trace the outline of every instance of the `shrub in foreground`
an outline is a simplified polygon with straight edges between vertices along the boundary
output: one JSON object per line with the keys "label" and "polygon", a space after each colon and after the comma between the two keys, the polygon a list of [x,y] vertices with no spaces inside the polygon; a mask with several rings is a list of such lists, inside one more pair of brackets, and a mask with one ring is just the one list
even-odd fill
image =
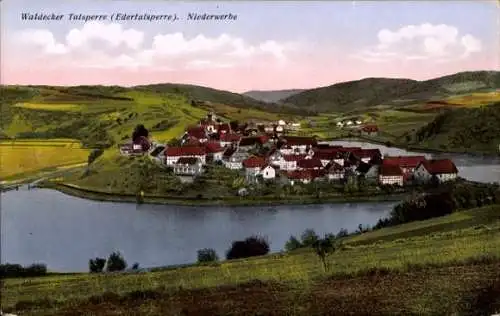
{"label": "shrub in foreground", "polygon": [[90,259],[89,262],[89,271],[92,273],[98,273],[102,272],[104,268],[106,263],[106,259],[97,257],[94,259]]}
{"label": "shrub in foreground", "polygon": [[268,254],[270,250],[269,242],[265,239],[261,237],[257,236],[251,236],[242,241],[237,241],[233,242],[231,248],[227,251],[226,255],[226,259],[231,260],[231,259],[246,258],[256,256],[260,256]]}
{"label": "shrub in foreground", "polygon": [[42,276],[47,274],[47,270],[46,265],[37,263],[24,267],[18,264],[11,264],[8,263],[0,265],[0,279],[6,278],[21,277],[33,277]]}
{"label": "shrub in foreground", "polygon": [[198,263],[204,263],[213,262],[217,262],[219,259],[217,254],[215,250],[210,248],[205,248],[197,251],[197,257]]}
{"label": "shrub in foreground", "polygon": [[106,271],[110,272],[121,271],[125,270],[127,267],[127,263],[124,258],[121,254],[120,252],[113,252],[108,258],[106,264]]}

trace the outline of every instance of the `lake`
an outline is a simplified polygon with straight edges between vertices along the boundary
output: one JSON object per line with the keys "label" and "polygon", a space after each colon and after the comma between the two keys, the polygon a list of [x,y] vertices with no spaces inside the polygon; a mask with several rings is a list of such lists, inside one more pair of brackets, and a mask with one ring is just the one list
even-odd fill
{"label": "lake", "polygon": [[[130,265],[137,261],[143,268],[196,262],[196,250],[203,248],[214,248],[222,259],[232,242],[256,234],[268,237],[273,252],[282,250],[291,234],[298,236],[306,229],[311,228],[320,234],[336,233],[342,228],[354,231],[359,224],[374,225],[379,218],[386,217],[396,202],[372,203],[354,203],[268,207],[189,207],[99,202],[68,196],[56,191],[43,189],[31,190],[20,189],[3,193],[1,197],[1,262],[17,263],[27,265],[36,262],[46,263],[50,270],[64,272],[88,272],[88,260],[96,256],[105,257],[115,250],[121,251]],[[500,182],[500,158],[486,158],[453,154],[425,154],[428,158],[437,157],[451,158],[457,166],[460,177],[479,182]],[[401,149],[353,141],[334,141],[335,144],[368,148],[379,148],[383,154],[396,155],[422,155],[422,153],[409,152]]]}
{"label": "lake", "polygon": [[120,250],[130,265],[137,261],[143,268],[195,262],[197,249],[213,247],[222,258],[233,241],[257,234],[268,237],[273,252],[281,250],[291,234],[300,235],[306,228],[313,228],[319,234],[336,233],[342,228],[355,231],[359,224],[372,225],[380,218],[386,216],[396,203],[392,202],[376,203],[359,203],[265,207],[188,207],[156,205],[140,205],[124,203],[98,202],[72,197],[53,190],[43,189],[28,190],[22,189],[2,193],[1,226],[2,263],[16,263],[27,265],[36,262],[46,263],[50,270],[62,272],[88,272],[88,260],[96,256],[105,257],[115,250]]}

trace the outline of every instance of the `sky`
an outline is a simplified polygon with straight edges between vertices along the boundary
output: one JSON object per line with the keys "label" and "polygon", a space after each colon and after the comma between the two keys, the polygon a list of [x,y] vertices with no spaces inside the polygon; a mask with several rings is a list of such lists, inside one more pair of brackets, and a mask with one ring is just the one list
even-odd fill
{"label": "sky", "polygon": [[[200,85],[237,92],[315,87],[370,77],[408,78],[423,80],[467,70],[500,70],[500,10],[496,1],[323,1],[319,2],[305,1],[221,1],[217,2],[86,0],[61,1],[45,0],[2,0],[0,4],[1,20],[0,84],[71,85],[133,85],[170,82]],[[115,19],[120,14],[177,16],[177,20],[129,21]],[[236,19],[216,20],[188,20],[188,13],[236,16]],[[64,15],[58,20],[22,20],[23,13]],[[71,20],[68,15],[104,15],[103,19],[91,21]]]}

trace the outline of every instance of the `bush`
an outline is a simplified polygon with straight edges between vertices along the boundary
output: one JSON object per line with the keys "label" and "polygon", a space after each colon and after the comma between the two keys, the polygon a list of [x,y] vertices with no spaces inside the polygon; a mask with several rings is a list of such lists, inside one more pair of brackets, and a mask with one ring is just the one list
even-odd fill
{"label": "bush", "polygon": [[285,245],[285,250],[288,251],[292,251],[303,247],[302,243],[294,236],[291,236]]}
{"label": "bush", "polygon": [[301,241],[303,246],[305,247],[309,247],[316,243],[319,239],[319,237],[313,229],[307,229],[302,233],[301,237]]}
{"label": "bush", "polygon": [[46,265],[36,263],[26,267],[24,267],[18,264],[10,264],[8,263],[0,265],[0,279],[6,278],[21,277],[33,277],[42,276],[47,274],[47,270]]}
{"label": "bush", "polygon": [[89,262],[89,271],[92,273],[98,273],[102,272],[106,263],[106,259],[97,257],[94,259],[90,259]]}
{"label": "bush", "polygon": [[198,264],[199,263],[204,263],[213,262],[217,262],[219,259],[217,254],[215,250],[210,248],[206,248],[198,250],[197,255]]}
{"label": "bush", "polygon": [[88,157],[88,165],[92,164],[94,161],[102,155],[104,151],[101,149],[95,149],[91,151]]}
{"label": "bush", "polygon": [[108,258],[106,264],[106,269],[108,272],[121,271],[125,270],[127,266],[127,264],[124,258],[121,254],[120,252],[113,252]]}
{"label": "bush", "polygon": [[270,247],[268,241],[261,237],[257,236],[253,236],[248,238],[243,241],[237,241],[233,242],[231,248],[227,251],[226,256],[227,260],[242,258],[246,258],[256,256],[260,256],[268,254],[270,250]]}

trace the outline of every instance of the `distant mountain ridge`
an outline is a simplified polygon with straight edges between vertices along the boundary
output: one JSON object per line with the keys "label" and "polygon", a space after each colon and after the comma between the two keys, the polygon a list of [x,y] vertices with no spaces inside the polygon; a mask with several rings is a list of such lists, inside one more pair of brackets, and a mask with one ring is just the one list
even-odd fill
{"label": "distant mountain ridge", "polygon": [[288,89],[284,90],[254,90],[245,92],[242,94],[254,99],[265,102],[272,103],[276,103],[283,99],[287,98],[293,95],[297,94],[306,90],[307,89]]}
{"label": "distant mountain ridge", "polygon": [[491,90],[500,88],[500,71],[471,71],[463,72],[423,81],[408,79],[374,78],[367,78],[359,80],[339,83],[324,87],[306,90],[282,99],[281,102],[320,112],[343,112],[365,108],[383,104],[394,105],[402,105],[444,98],[455,95],[467,93]]}

